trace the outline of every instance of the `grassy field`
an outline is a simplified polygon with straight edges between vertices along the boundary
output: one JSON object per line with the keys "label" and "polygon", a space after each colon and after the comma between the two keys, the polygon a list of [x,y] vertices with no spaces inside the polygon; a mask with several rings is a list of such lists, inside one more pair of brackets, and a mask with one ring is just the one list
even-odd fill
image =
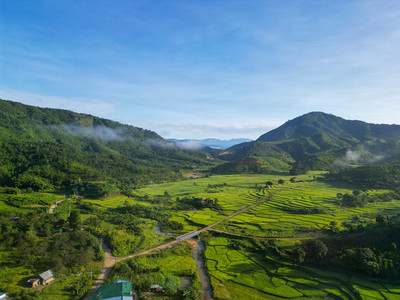
{"label": "grassy field", "polygon": [[236,250],[229,239],[222,237],[210,239],[206,248],[205,255],[208,271],[211,277],[215,299],[243,299],[244,294],[247,299],[276,299],[289,298],[293,299],[316,298],[341,299],[400,299],[400,290],[397,285],[379,281],[372,282],[355,276],[309,267],[305,267],[278,260],[272,256],[268,255],[268,251],[245,249]]}

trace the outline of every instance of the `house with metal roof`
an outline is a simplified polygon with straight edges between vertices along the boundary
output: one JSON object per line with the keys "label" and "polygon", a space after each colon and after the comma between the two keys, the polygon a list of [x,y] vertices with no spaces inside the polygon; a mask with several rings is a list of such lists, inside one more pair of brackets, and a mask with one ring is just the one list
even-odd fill
{"label": "house with metal roof", "polygon": [[4,293],[0,292],[0,300],[2,300],[8,298],[8,296]]}
{"label": "house with metal roof", "polygon": [[39,273],[40,280],[41,278],[41,283],[42,285],[46,285],[55,280],[54,274],[53,274],[51,270],[48,270],[44,272],[40,274]]}
{"label": "house with metal roof", "polygon": [[120,280],[119,282],[118,280],[112,284],[104,285],[100,286],[96,294],[91,297],[90,300],[96,300],[100,299],[105,300],[135,300],[136,298],[136,293],[133,292],[132,287],[132,283],[124,280]]}

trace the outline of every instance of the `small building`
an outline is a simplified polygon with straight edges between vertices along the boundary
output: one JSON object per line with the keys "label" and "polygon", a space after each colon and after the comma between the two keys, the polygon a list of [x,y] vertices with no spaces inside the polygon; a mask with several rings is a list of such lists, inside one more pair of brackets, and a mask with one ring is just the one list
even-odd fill
{"label": "small building", "polygon": [[132,289],[132,283],[128,281],[124,280],[117,280],[112,284],[104,285],[100,286],[96,294],[91,297],[90,300],[96,300],[100,299],[105,300],[133,300],[137,299],[136,294]]}
{"label": "small building", "polygon": [[8,296],[4,293],[0,292],[0,300],[2,300],[8,298]]}
{"label": "small building", "polygon": [[152,292],[156,292],[163,293],[164,291],[164,290],[163,286],[159,285],[151,285],[150,289],[148,289]]}
{"label": "small building", "polygon": [[42,285],[46,285],[50,283],[55,280],[55,279],[54,275],[51,270],[48,270],[44,272],[40,274],[39,273],[40,280],[41,278],[41,283]]}
{"label": "small building", "polygon": [[31,288],[33,288],[39,285],[40,285],[40,279],[38,278],[30,278],[27,282]]}

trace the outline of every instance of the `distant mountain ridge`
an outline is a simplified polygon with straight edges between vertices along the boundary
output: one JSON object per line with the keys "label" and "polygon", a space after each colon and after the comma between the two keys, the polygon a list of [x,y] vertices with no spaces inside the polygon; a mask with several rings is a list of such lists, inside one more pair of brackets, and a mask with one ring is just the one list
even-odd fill
{"label": "distant mountain ridge", "polygon": [[189,143],[193,143],[193,145],[196,145],[196,142],[200,147],[200,145],[204,145],[211,148],[216,149],[222,149],[224,150],[229,148],[235,145],[246,142],[251,142],[252,140],[251,139],[243,138],[239,138],[227,140],[223,140],[211,138],[206,138],[208,139],[200,139],[202,140],[194,139],[182,139],[184,140],[176,139],[169,139],[167,140],[172,141],[178,143],[187,143],[189,146]]}

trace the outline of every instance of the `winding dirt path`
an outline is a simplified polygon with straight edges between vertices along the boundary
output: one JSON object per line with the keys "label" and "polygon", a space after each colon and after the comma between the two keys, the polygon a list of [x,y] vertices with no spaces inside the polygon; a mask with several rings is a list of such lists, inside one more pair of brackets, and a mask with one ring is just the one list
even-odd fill
{"label": "winding dirt path", "polygon": [[60,200],[56,202],[52,205],[50,206],[49,211],[48,213],[51,214],[53,214],[56,208],[60,203],[64,201],[64,199],[62,200]]}
{"label": "winding dirt path", "polygon": [[105,281],[116,263],[117,258],[113,256],[111,251],[107,245],[99,239],[98,240],[102,247],[104,251],[105,255],[105,257],[101,271],[94,284],[89,292],[85,298],[85,300],[90,300],[90,299],[96,292],[99,287],[104,284]]}

